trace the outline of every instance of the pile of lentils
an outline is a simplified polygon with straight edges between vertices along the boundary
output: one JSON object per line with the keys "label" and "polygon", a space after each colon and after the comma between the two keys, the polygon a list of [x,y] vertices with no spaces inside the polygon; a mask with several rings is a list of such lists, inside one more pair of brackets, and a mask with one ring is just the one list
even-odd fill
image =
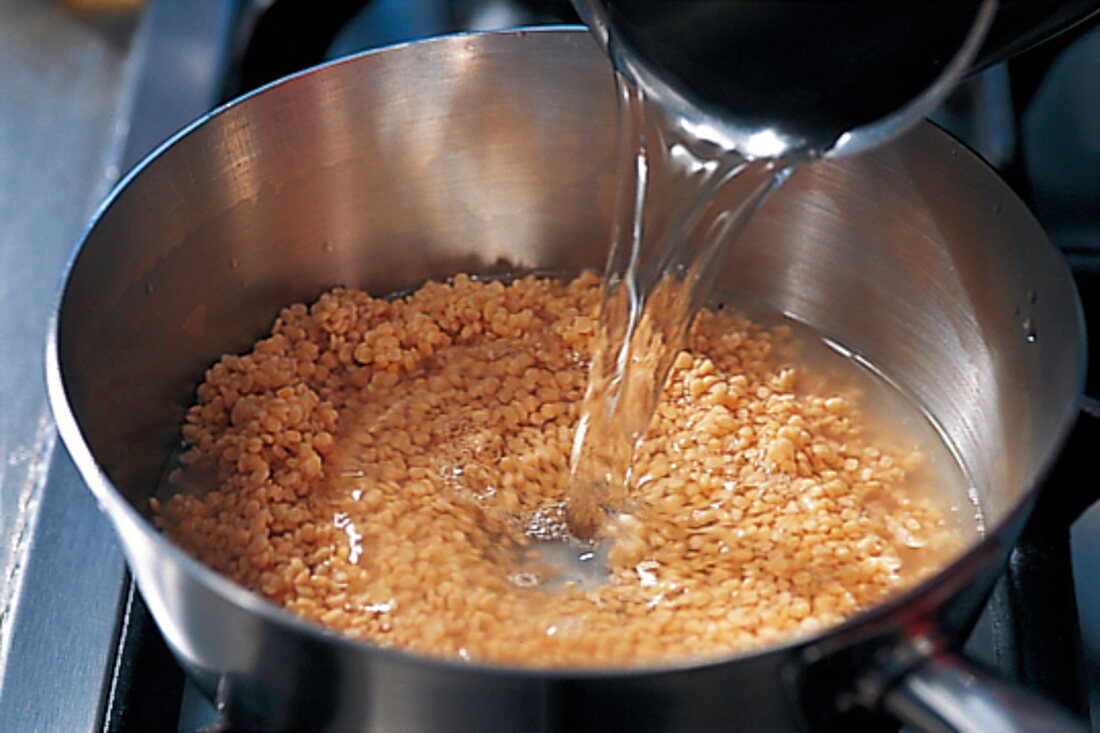
{"label": "pile of lentils", "polygon": [[934,492],[913,492],[923,455],[866,427],[858,390],[807,373],[787,325],[765,326],[736,313],[708,309],[697,316],[633,466],[628,506],[607,526],[607,579],[597,584],[551,583],[554,569],[541,563],[529,528],[560,509],[569,479],[569,460],[597,317],[601,278],[588,272],[569,280],[529,276],[506,283],[459,276],[446,283],[429,282],[405,297],[382,298],[344,287],[282,310],[271,332],[244,355],[226,355],[208,369],[181,431],[187,446],[161,500],[150,500],[155,521],[176,544],[241,585],[297,615],[373,644],[477,662],[542,666],[625,666],[713,656],[751,649],[833,625],[932,573],[963,543]]}

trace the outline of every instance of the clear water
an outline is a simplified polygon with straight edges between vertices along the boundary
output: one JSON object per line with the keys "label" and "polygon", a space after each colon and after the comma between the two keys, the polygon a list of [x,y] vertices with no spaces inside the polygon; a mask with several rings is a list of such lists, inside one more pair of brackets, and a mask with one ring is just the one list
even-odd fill
{"label": "clear water", "polygon": [[[886,118],[929,93],[944,70],[962,63],[966,45],[983,32],[991,8],[972,2],[920,7],[893,2],[869,11],[867,3],[832,3],[818,7],[772,3],[702,3],[690,8],[624,0],[576,3],[615,62],[620,118],[618,187],[612,246],[589,381],[573,448],[567,513],[571,532],[580,539],[595,539],[608,513],[624,501],[634,450],[649,424],[665,379],[693,318],[725,256],[757,208],[792,172],[791,165],[766,156],[783,156],[787,161],[817,158],[858,127]],[[637,81],[659,97],[664,108],[648,102]],[[715,194],[724,189],[723,201],[734,205],[716,206]],[[777,145],[762,144],[758,138],[774,138]]]}
{"label": "clear water", "polygon": [[[862,355],[829,338],[810,326],[758,304],[751,303],[732,294],[717,294],[724,307],[731,307],[746,314],[756,322],[769,325],[787,325],[791,330],[791,345],[796,352],[798,368],[808,376],[805,389],[817,391],[836,389],[858,394],[866,436],[874,436],[875,442],[898,452],[920,455],[920,464],[909,469],[903,493],[909,500],[930,500],[941,508],[951,527],[967,542],[976,539],[984,532],[983,521],[974,486],[947,437],[919,402]],[[925,551],[935,563],[941,558],[931,548]],[[949,557],[942,556],[944,565]]]}
{"label": "clear water", "polygon": [[[646,100],[642,92],[622,74],[616,74],[620,119],[618,190],[600,317],[591,359],[590,376],[573,447],[567,511],[570,529],[575,536],[589,541],[598,535],[607,512],[624,501],[635,447],[650,424],[661,391],[696,311],[710,292],[714,278],[736,238],[765,198],[785,180],[791,169],[773,160],[749,160],[684,132],[677,120]],[[722,206],[715,204],[718,191],[723,191]]]}
{"label": "clear water", "polygon": [[[720,294],[706,306],[737,310],[765,327],[786,326],[792,331],[788,345],[807,393],[826,394],[838,391],[857,396],[865,436],[885,451],[917,458],[906,469],[905,483],[873,500],[875,515],[888,516],[898,508],[898,502],[930,502],[939,508],[953,539],[940,546],[930,546],[916,534],[908,536],[904,525],[891,527],[899,541],[900,577],[916,579],[945,566],[964,548],[983,536],[983,521],[973,485],[944,435],[920,404],[867,360],[809,326],[766,307],[745,300],[733,294]],[[534,540],[514,567],[509,570],[517,587],[553,592],[574,587],[590,589],[608,577],[606,558],[613,541],[608,534],[623,531],[614,520],[617,507],[630,512],[629,485],[624,483],[616,504],[601,505],[600,521],[604,523],[592,541],[577,539],[573,523],[554,522],[552,532],[527,532]],[[625,481],[646,482],[646,476],[631,476],[628,464]],[[574,492],[592,487],[572,485]],[[590,430],[585,439],[594,440],[596,435]],[[601,500],[609,496],[601,486]],[[620,434],[605,439],[624,439]]]}

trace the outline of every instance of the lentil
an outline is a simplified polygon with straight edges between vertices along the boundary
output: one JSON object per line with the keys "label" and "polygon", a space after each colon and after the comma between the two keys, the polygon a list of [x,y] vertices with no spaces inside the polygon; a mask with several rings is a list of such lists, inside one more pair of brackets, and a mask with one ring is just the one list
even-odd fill
{"label": "lentil", "polygon": [[245,355],[226,355],[208,370],[182,430],[189,447],[170,479],[171,499],[149,502],[158,526],[195,557],[291,612],[375,644],[471,661],[548,666],[632,665],[742,651],[835,624],[931,573],[963,543],[936,500],[910,495],[905,486],[921,457],[866,431],[857,393],[804,377],[785,326],[767,328],[733,312],[703,311],[695,320],[686,350],[679,354],[653,423],[637,452],[628,507],[606,530],[612,542],[607,583],[546,592],[530,559],[532,538],[561,518],[573,433],[585,380],[601,281],[587,272],[568,282],[529,276],[506,285],[459,276],[449,283],[429,282],[410,295],[389,301],[352,289],[332,289],[308,307],[299,303],[282,310],[270,334]]}

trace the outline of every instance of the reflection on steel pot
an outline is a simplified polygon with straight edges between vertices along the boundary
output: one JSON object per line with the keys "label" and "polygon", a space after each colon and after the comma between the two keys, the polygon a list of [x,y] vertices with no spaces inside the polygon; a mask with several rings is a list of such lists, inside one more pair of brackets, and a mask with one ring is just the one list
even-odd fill
{"label": "reflection on steel pot", "polygon": [[873,154],[804,168],[764,206],[733,252],[719,285],[789,313],[870,360],[913,394],[939,422],[976,484],[989,532],[956,562],[917,588],[818,635],[720,659],[628,670],[514,669],[436,660],[373,647],[299,621],[194,561],[159,535],[143,513],[176,440],[183,412],[205,367],[225,351],[241,351],[263,332],[281,306],[343,283],[381,294],[461,271],[493,272],[512,267],[600,268],[606,251],[614,181],[615,98],[608,62],[584,30],[556,30],[441,38],[362,55],[296,76],[216,112],[176,138],[125,180],[95,218],[70,268],[49,346],[49,390],[62,438],[116,528],[137,582],[169,645],[185,669],[239,727],[411,730],[687,730],[800,728],[819,720],[806,695],[856,703],[828,714],[867,720],[920,707],[914,693],[945,679],[940,645],[950,648],[965,635],[1033,503],[1035,488],[1075,419],[1083,377],[1083,325],[1074,288],[1062,262],[1022,205],[983,164],[947,136],[927,125]]}

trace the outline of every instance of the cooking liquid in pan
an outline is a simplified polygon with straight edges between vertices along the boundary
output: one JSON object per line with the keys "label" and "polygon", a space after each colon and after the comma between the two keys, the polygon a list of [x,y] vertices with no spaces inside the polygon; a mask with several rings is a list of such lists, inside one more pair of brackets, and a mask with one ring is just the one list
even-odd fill
{"label": "cooking liquid in pan", "polygon": [[[794,162],[819,159],[858,130],[896,114],[931,89],[981,18],[978,3],[946,3],[933,9],[898,3],[868,11],[867,3],[837,3],[819,8],[767,3],[701,3],[689,8],[648,2],[577,0],[576,4],[603,42],[616,70],[620,125],[618,195],[602,310],[589,383],[575,441],[567,515],[573,536],[595,540],[608,517],[623,509],[634,449],[649,423],[668,370],[693,317],[728,252],[757,208],[793,171]],[[661,105],[649,103],[637,80],[660,98]],[[717,115],[722,131],[714,130],[707,115]],[[890,44],[874,42],[888,34]]]}
{"label": "cooking liquid in pan", "polygon": [[568,283],[530,275],[507,285],[461,277],[391,301],[343,290],[283,311],[272,335],[241,356],[228,355],[209,370],[183,430],[189,446],[153,509],[169,538],[210,566],[292,612],[374,644],[475,661],[546,666],[622,666],[720,655],[753,648],[834,624],[939,570],[977,535],[965,479],[922,412],[855,359],[827,346],[812,330],[736,301],[700,313],[675,361],[655,419],[639,446],[628,491],[631,507],[608,524],[612,538],[583,560],[560,540],[551,546],[582,569],[605,566],[607,573],[585,580],[548,562],[531,537],[561,532],[570,447],[586,377],[601,283],[589,272]]}
{"label": "cooking liquid in pan", "polygon": [[616,207],[613,222],[612,241],[588,384],[571,458],[572,474],[566,509],[571,534],[586,541],[599,536],[607,513],[623,509],[635,447],[649,425],[669,371],[692,320],[736,238],[759,205],[787,176],[791,170],[773,160],[750,161],[683,132],[675,118],[647,103],[641,90],[622,75],[616,72],[620,122]]}
{"label": "cooking liquid in pan", "polygon": [[[799,369],[812,376],[808,392],[825,393],[829,386],[844,385],[850,394],[859,395],[866,432],[883,437],[885,443],[906,448],[912,470],[900,492],[912,500],[929,502],[942,510],[949,538],[937,551],[918,535],[910,534],[901,520],[892,526],[901,538],[899,571],[908,584],[925,570],[945,566],[960,547],[976,539],[985,530],[974,488],[932,421],[918,405],[864,359],[808,327],[776,313],[728,294],[720,298],[718,309],[730,308],[750,316],[755,323],[788,328]],[[604,423],[597,430],[590,428],[585,438],[603,448],[582,445],[581,435],[576,436],[567,500],[525,517],[531,552],[517,556],[517,565],[509,577],[517,586],[555,592],[567,587],[593,588],[609,579],[608,556],[614,538],[638,544],[634,512],[645,514],[646,509],[631,499],[631,484],[645,484],[652,477],[632,473],[628,462],[623,469],[621,493],[612,494],[606,485],[577,484],[579,467],[576,462],[578,450],[593,450],[588,460],[606,461],[615,449],[625,451],[628,438],[640,442],[650,424],[646,422],[636,437],[616,423],[621,414],[611,409],[622,392],[618,384],[606,392],[594,391],[590,381],[580,412],[578,428],[590,410],[603,408]],[[613,495],[616,505],[599,507],[604,537],[593,541],[578,540],[571,530],[570,504],[585,490],[594,491],[605,501]],[[634,375],[655,376],[655,358],[640,368],[635,364]],[[605,332],[596,331],[593,360],[607,345]],[[659,403],[663,390],[652,390],[652,409]],[[884,499],[879,508],[890,513],[894,499]],[[661,377],[662,386],[667,378],[670,361]],[[637,410],[627,413],[627,418],[639,419]],[[633,459],[635,445],[631,442],[629,456]],[[768,479],[759,488],[768,491]],[[596,399],[610,403],[591,405]]]}

